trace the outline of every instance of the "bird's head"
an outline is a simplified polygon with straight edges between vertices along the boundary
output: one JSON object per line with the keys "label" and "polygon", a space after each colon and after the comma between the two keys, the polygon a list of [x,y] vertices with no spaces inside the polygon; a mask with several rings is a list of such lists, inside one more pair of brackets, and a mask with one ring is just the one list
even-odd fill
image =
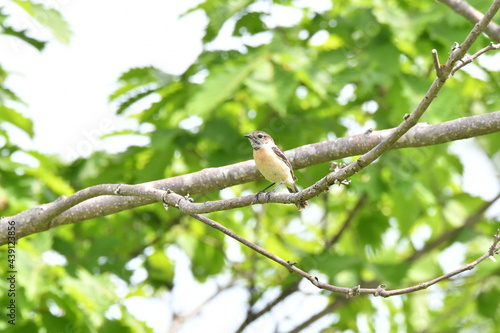
{"label": "bird's head", "polygon": [[262,131],[255,131],[251,133],[243,136],[248,138],[254,150],[256,150],[267,144],[273,145],[274,143],[272,137],[268,134]]}

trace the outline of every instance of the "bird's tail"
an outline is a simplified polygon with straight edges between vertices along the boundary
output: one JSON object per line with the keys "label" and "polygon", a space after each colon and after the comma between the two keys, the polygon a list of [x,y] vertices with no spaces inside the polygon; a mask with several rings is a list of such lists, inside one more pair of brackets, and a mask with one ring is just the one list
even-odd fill
{"label": "bird's tail", "polygon": [[[306,208],[309,205],[307,201],[300,201],[295,203],[296,206],[299,211]],[[293,184],[289,187],[287,186],[288,191],[291,193],[296,193],[299,191],[295,183],[291,183]]]}

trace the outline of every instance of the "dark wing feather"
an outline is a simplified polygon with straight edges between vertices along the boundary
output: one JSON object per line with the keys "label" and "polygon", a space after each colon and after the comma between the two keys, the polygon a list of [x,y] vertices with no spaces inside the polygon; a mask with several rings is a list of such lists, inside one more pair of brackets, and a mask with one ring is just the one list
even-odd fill
{"label": "dark wing feather", "polygon": [[289,167],[291,175],[293,180],[295,180],[297,179],[294,174],[293,169],[293,168],[290,162],[284,154],[277,146],[273,146],[272,149],[275,154]]}

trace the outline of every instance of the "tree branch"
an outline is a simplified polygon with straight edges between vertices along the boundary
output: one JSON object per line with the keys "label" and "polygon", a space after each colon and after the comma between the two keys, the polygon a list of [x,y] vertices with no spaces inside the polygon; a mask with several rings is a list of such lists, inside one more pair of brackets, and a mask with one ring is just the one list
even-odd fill
{"label": "tree branch", "polygon": [[494,237],[494,241],[486,253],[471,263],[464,266],[453,271],[428,281],[410,287],[390,290],[386,290],[385,285],[381,285],[376,288],[363,288],[359,285],[352,288],[342,287],[332,285],[322,282],[316,277],[298,268],[296,262],[287,261],[240,236],[217,222],[202,215],[196,214],[191,214],[191,216],[207,225],[220,231],[262,255],[272,260],[286,268],[291,272],[295,273],[305,278],[318,288],[344,294],[348,297],[356,296],[362,294],[372,294],[376,296],[388,297],[396,295],[406,294],[427,288],[443,280],[448,279],[465,271],[472,269],[487,258],[491,258],[500,251],[500,228]]}
{"label": "tree branch", "polygon": [[[298,287],[301,280],[299,279],[280,292],[280,293],[277,297],[264,308],[258,312],[252,312],[250,308],[245,319],[236,331],[238,333],[242,332],[249,324],[271,310],[282,301],[295,292],[299,290]],[[351,210],[342,225],[340,229],[331,239],[327,240],[323,249],[323,252],[327,251],[340,240],[340,239],[349,225],[353,220],[361,208],[366,202],[368,198],[367,194],[365,192]],[[331,310],[325,312],[319,316],[314,318],[318,318],[326,314],[331,312],[333,304],[329,304],[326,308]],[[349,301],[345,298],[341,298],[340,302]],[[338,299],[333,303],[337,303]],[[307,325],[310,324],[309,320]]]}
{"label": "tree branch", "polygon": [[[346,167],[338,169],[333,172],[314,185],[325,191],[328,187],[336,182],[341,182],[351,176],[358,172],[373,162],[392,146],[401,137],[413,127],[428,108],[446,82],[451,76],[456,61],[463,58],[469,49],[497,12],[500,7],[500,0],[495,0],[481,20],[476,24],[472,30],[467,36],[462,44],[454,43],[449,57],[445,65],[441,66],[441,70],[431,85],[425,96],[411,114],[404,116],[404,120],[388,137],[384,139],[372,149],[363,155],[357,160]],[[314,190],[310,188],[303,191],[306,194],[298,196],[300,200],[308,199]]]}
{"label": "tree branch", "polygon": [[[454,11],[465,18],[469,21],[474,24],[481,20],[483,18],[483,14],[465,1],[455,0],[438,0],[442,3],[450,7]],[[496,42],[500,42],[500,26],[494,23],[495,22],[491,22],[486,26],[485,31],[491,39],[492,39]]]}
{"label": "tree branch", "polygon": [[[429,252],[438,246],[457,235],[462,230],[466,228],[470,228],[480,220],[487,209],[500,198],[500,193],[499,195],[479,208],[475,213],[467,218],[463,225],[444,234],[434,241],[427,243],[424,248],[405,259],[403,263],[411,263],[419,259],[424,254]],[[307,327],[319,319],[332,312],[333,302],[323,309],[299,325],[293,330],[289,332],[300,332],[303,328]],[[368,282],[361,282],[362,284],[371,285],[380,285],[380,281],[376,280],[373,280]],[[351,299],[343,298],[337,298],[334,303],[338,301],[345,302],[349,301]]]}
{"label": "tree branch", "polygon": [[466,58],[461,60],[461,63],[455,66],[452,71],[451,75],[452,75],[457,71],[468,64],[472,63],[472,61],[481,55],[488,51],[500,49],[500,43],[498,44],[494,44],[491,42],[488,46],[475,53],[475,54],[471,56],[467,56]]}
{"label": "tree branch", "polygon": [[[78,192],[68,198],[62,197],[54,202],[35,207],[10,217],[1,217],[0,222],[0,245],[8,243],[8,221],[15,221],[17,239],[61,225],[74,223],[161,201],[162,192],[145,194],[152,189],[165,190],[169,189],[183,195],[190,193],[194,194],[217,190],[234,185],[257,180],[262,178],[252,160],[222,167],[205,169],[198,172],[157,181],[141,184],[127,196],[121,191],[116,192],[119,185],[99,185]],[[395,143],[390,149],[429,146],[492,133],[500,131],[500,110],[489,114],[460,118],[455,120],[433,125],[422,123],[417,124]],[[302,146],[286,152],[296,170],[301,168],[367,152],[392,134],[395,129],[388,129]],[[256,203],[254,195],[233,199],[223,204],[194,204],[188,207],[188,201],[183,202],[184,211],[194,213],[203,213],[211,211],[206,209],[234,208]],[[272,193],[270,202],[288,203],[296,201],[294,194]],[[233,201],[241,201],[237,206]]]}
{"label": "tree branch", "polygon": [[[477,58],[488,51],[500,49],[500,44],[494,44],[491,41],[490,44],[477,52],[471,56],[467,56],[463,59],[460,59],[460,63],[453,68],[450,75],[453,76],[456,71],[469,64],[473,62]],[[441,79],[443,75],[443,65],[440,64],[437,52],[434,48],[432,51],[432,55],[435,71],[439,79]]]}
{"label": "tree branch", "polygon": [[[481,206],[473,215],[469,216],[461,226],[450,231],[442,235],[434,241],[427,243],[425,247],[404,260],[405,263],[411,263],[419,259],[424,254],[429,252],[438,246],[457,235],[458,233],[466,228],[470,228],[478,222],[483,216],[486,210],[500,198],[500,194],[495,197],[495,198]],[[351,300],[347,298],[336,298],[334,302],[325,307],[325,308],[309,318],[289,332],[299,332],[324,316],[332,312],[336,306],[334,305],[340,301],[343,304]],[[361,198],[349,215],[349,217],[345,222],[345,223],[352,218],[350,218],[359,208]],[[362,282],[362,284],[373,285],[380,284],[380,281],[376,281]],[[299,281],[294,285],[298,286]]]}
{"label": "tree branch", "polygon": [[495,0],[487,11],[481,19],[477,22],[472,30],[468,35],[462,44],[457,47],[450,55],[447,65],[448,66],[452,67],[455,62],[463,58],[468,50],[479,36],[486,28],[488,26],[500,7],[500,1]]}

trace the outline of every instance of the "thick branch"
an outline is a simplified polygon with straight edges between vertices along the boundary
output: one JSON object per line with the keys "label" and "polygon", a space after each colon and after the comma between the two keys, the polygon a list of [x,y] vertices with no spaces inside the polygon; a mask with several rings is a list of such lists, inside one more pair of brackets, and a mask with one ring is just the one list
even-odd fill
{"label": "thick branch", "polygon": [[[99,185],[91,190],[85,189],[68,198],[63,197],[55,202],[35,207],[14,216],[0,218],[0,246],[7,243],[7,222],[15,221],[17,239],[61,225],[74,223],[161,201],[156,195],[161,195],[162,192],[147,197],[145,192],[141,194],[142,189],[135,189],[132,196],[125,196],[123,191],[117,191],[117,185]],[[395,143],[391,149],[433,145],[492,133],[500,131],[500,110],[493,113],[463,118],[439,124],[432,125],[423,123],[417,124]],[[243,183],[257,180],[262,177],[256,169],[253,160],[222,167],[206,169],[190,174],[142,184],[144,189],[172,190],[183,195],[190,193],[201,193]],[[396,129],[388,129],[302,146],[286,152],[294,167],[298,169],[350,156],[360,155],[367,152],[392,134]],[[236,208],[256,203],[254,195],[232,199],[224,204],[213,202],[192,204],[187,201],[183,202],[183,211],[191,213],[202,213],[222,209]],[[277,193],[271,196],[270,202],[293,203],[296,198],[293,194]],[[309,197],[314,196],[318,189],[309,191]]]}
{"label": "thick branch", "polygon": [[[477,23],[461,45],[455,45],[446,63],[422,100],[410,115],[405,116],[403,122],[357,160],[344,168],[335,170],[317,183],[300,193],[299,199],[305,199],[313,197],[320,190],[325,190],[333,184],[346,179],[370,164],[388,150],[412,128],[427,109],[446,81],[451,75],[456,61],[462,59],[472,44],[486,27],[500,7],[500,0],[495,0],[481,20]],[[0,244],[6,244],[9,240],[9,229],[14,222],[16,230],[14,242],[19,238],[38,231],[42,231],[58,225],[72,223],[110,214],[123,210],[151,203],[156,200],[149,198],[126,197],[120,201],[115,198],[93,198],[68,210],[67,206],[76,200],[73,196],[68,199],[64,198],[53,203],[40,206],[26,211],[15,216],[0,219]],[[259,174],[252,162],[244,162],[233,165],[224,171],[219,168],[206,169],[200,172],[156,182],[145,183],[145,188],[150,187],[175,191],[179,193],[198,193],[213,189],[219,189],[258,178]],[[289,157],[296,168],[304,167],[296,157],[289,152]],[[487,127],[492,131],[498,131],[500,127],[497,123],[492,129],[491,124]],[[314,151],[314,146],[308,145],[300,148]],[[308,164],[316,164],[306,159],[301,159]],[[355,155],[351,150],[350,156]]]}

